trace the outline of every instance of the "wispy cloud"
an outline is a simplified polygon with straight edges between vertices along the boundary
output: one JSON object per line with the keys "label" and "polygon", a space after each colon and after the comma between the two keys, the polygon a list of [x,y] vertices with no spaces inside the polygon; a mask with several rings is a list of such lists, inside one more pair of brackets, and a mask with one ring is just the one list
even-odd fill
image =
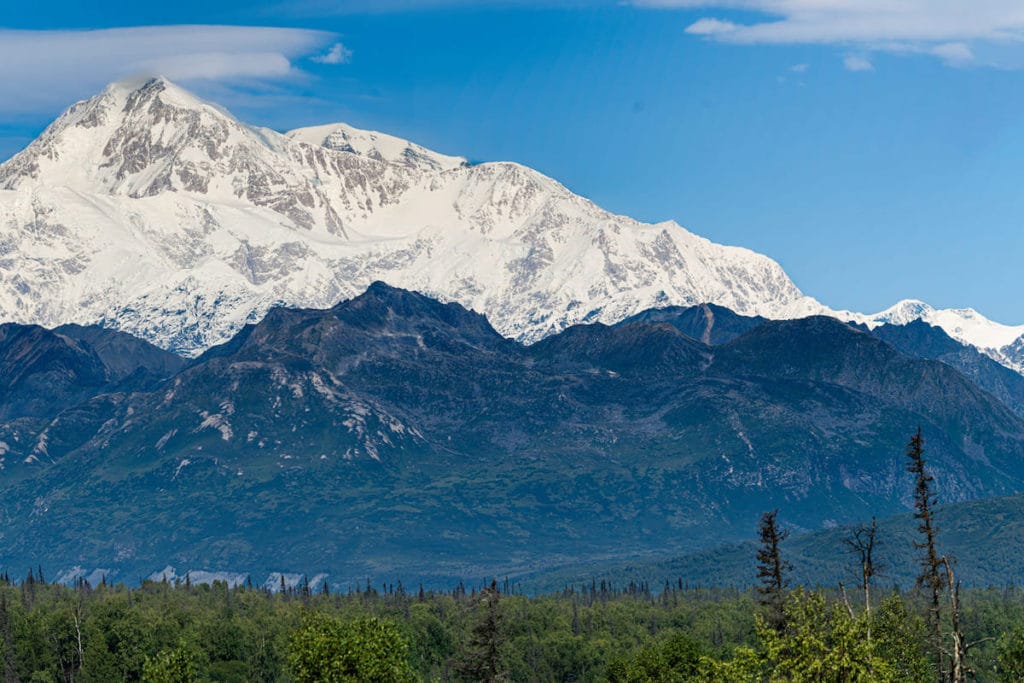
{"label": "wispy cloud", "polygon": [[634,6],[667,9],[750,11],[759,15],[743,22],[714,16],[700,17],[690,23],[686,32],[719,41],[743,44],[835,44],[870,52],[878,51],[930,54],[955,67],[978,63],[976,47],[1024,47],[1024,4],[1019,0],[631,0]]}
{"label": "wispy cloud", "polygon": [[284,0],[280,2],[273,2],[259,12],[265,16],[307,17],[370,14],[384,14],[456,9],[480,10],[525,7],[590,7],[596,4],[616,5],[619,0]]}
{"label": "wispy cloud", "polygon": [[181,81],[205,81],[222,84],[282,80],[302,75],[295,62],[322,50],[337,37],[327,32],[286,28],[197,25],[124,28],[83,31],[42,31],[0,30],[0,113],[29,113],[48,109],[94,93],[110,81],[129,76],[162,75]]}
{"label": "wispy cloud", "polygon": [[871,61],[866,57],[859,55],[847,55],[843,61],[844,68],[850,71],[856,72],[873,71],[874,67]]}
{"label": "wispy cloud", "polygon": [[324,54],[312,57],[312,61],[325,64],[340,64],[349,63],[353,54],[352,50],[345,47],[341,42],[336,43]]}

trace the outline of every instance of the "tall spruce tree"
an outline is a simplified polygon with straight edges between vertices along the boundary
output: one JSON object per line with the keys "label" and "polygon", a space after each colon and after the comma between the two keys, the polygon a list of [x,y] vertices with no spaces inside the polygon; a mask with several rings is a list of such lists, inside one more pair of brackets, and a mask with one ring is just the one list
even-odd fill
{"label": "tall spruce tree", "polygon": [[458,665],[458,672],[464,680],[485,683],[498,683],[508,680],[502,661],[502,650],[503,640],[501,624],[501,615],[499,607],[500,597],[496,582],[492,580],[490,587],[482,590],[477,599],[477,603],[483,606],[483,614],[473,629],[471,637],[463,659]]}
{"label": "tall spruce tree", "polygon": [[759,534],[761,546],[757,553],[758,567],[758,577],[761,583],[758,588],[759,602],[765,609],[765,617],[769,625],[779,634],[785,630],[785,616],[783,608],[788,583],[787,574],[793,567],[781,557],[780,545],[789,535],[789,530],[780,530],[777,520],[778,509],[763,513],[759,526]]}
{"label": "tall spruce tree", "polygon": [[906,446],[907,464],[906,471],[914,475],[915,480],[913,496],[914,500],[915,514],[922,540],[914,542],[915,548],[922,552],[919,561],[921,570],[917,578],[917,585],[929,592],[928,622],[932,646],[935,651],[939,681],[944,678],[945,659],[942,645],[941,624],[941,598],[945,582],[942,571],[944,564],[938,552],[937,529],[934,518],[934,510],[937,500],[933,490],[933,477],[929,475],[926,466],[924,442],[920,426]]}

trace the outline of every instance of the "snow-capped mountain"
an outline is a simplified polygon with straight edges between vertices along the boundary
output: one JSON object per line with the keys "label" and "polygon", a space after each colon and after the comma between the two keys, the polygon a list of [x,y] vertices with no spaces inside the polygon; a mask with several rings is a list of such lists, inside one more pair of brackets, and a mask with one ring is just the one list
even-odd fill
{"label": "snow-capped mountain", "polygon": [[223,340],[276,304],[322,308],[356,295],[375,279],[461,303],[487,315],[503,334],[532,341],[583,320],[612,322],[654,305],[714,302],[746,314],[788,319],[821,311],[821,304],[801,293],[775,261],[746,249],[717,245],[672,223],[646,224],[605,211],[544,175],[515,163],[470,164],[393,137],[338,124],[280,133],[250,126],[161,78],[139,83],[119,83],[69,109],[26,149],[0,166],[0,315],[5,320],[53,326],[67,322],[100,323],[130,332],[172,349],[192,354]]}
{"label": "snow-capped mountain", "polygon": [[975,347],[1006,366],[1024,374],[1024,325],[1015,326],[1005,325],[988,319],[973,309],[936,309],[919,300],[908,299],[899,302],[893,306],[872,316],[865,316],[862,321],[872,325],[885,324],[904,325],[915,320],[921,320],[944,331],[951,337],[962,343]]}
{"label": "snow-capped mountain", "polygon": [[971,310],[940,311],[910,300],[873,316],[833,311],[801,292],[774,260],[745,249],[715,244],[671,222],[647,224],[607,212],[535,170],[508,161],[475,165],[395,137],[335,123],[283,133],[248,125],[164,79],[115,83],[94,98],[73,105],[24,151],[0,165],[0,320],[54,326],[67,323],[98,324],[127,331],[174,351],[193,354],[224,340],[275,305],[324,308],[360,293],[375,279],[462,304],[486,315],[502,334],[530,342],[580,322],[614,322],[654,306],[717,303],[741,314],[781,319],[825,314],[873,325],[923,319],[1024,373],[1024,329],[995,324]]}

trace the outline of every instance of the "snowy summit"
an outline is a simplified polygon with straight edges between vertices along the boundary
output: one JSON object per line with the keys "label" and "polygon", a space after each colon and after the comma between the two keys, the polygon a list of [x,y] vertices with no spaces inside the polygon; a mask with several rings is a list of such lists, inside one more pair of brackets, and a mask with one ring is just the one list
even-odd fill
{"label": "snowy summit", "polygon": [[27,148],[0,167],[0,224],[8,265],[0,271],[0,310],[6,320],[50,325],[101,322],[190,355],[223,340],[276,304],[322,308],[359,293],[374,279],[460,303],[483,313],[506,335],[530,341],[582,321],[614,321],[649,306],[714,302],[741,312],[775,318],[800,316],[822,310],[816,301],[802,294],[773,260],[745,249],[717,245],[672,223],[646,224],[607,212],[538,172],[514,163],[469,164],[400,139],[339,124],[280,133],[247,125],[162,78],[139,84],[113,84],[97,97],[74,105]]}

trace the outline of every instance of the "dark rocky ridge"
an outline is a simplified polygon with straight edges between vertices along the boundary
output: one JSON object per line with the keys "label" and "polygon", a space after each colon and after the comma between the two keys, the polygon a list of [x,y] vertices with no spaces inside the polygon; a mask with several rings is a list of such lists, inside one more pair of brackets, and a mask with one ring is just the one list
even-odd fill
{"label": "dark rocky ridge", "polygon": [[[760,323],[737,337],[725,311],[714,311],[722,344],[709,346],[680,332],[698,317],[686,309],[616,326],[578,326],[529,347],[505,340],[476,313],[378,283],[361,296],[327,310],[275,310],[153,389],[95,394],[43,426],[21,425],[19,441],[2,437],[9,452],[0,485],[5,502],[0,564],[106,567],[138,576],[171,564],[183,569],[328,571],[338,581],[384,575],[442,581],[634,554],[683,552],[750,537],[760,511],[779,506],[793,528],[808,530],[905,510],[911,488],[903,468],[903,442],[920,423],[928,438],[928,456],[943,500],[966,500],[1024,491],[1024,421],[947,364],[910,357],[862,330],[825,318]],[[46,457],[33,458],[44,435]]]}
{"label": "dark rocky ridge", "polygon": [[0,419],[9,420],[22,417],[47,418],[98,394],[115,391],[148,389],[182,369],[186,363],[184,359],[124,333],[97,327],[70,325],[50,331],[38,325],[0,324]]}

